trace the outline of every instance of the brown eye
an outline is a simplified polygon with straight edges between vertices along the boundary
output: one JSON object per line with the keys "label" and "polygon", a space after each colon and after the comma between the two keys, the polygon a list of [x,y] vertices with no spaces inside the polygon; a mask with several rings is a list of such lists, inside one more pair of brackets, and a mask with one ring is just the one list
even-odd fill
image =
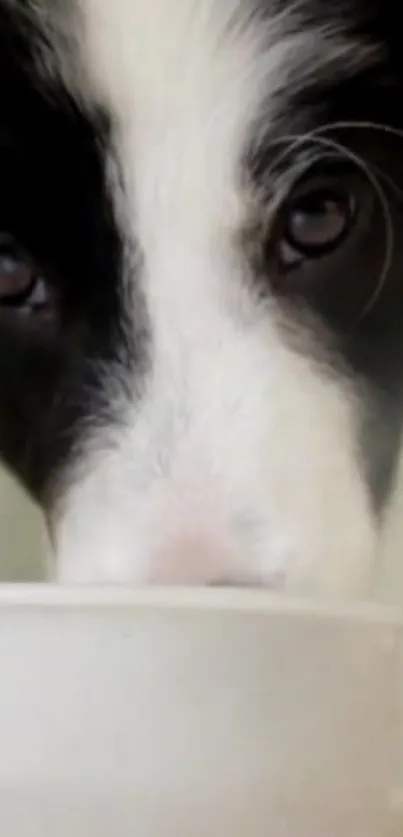
{"label": "brown eye", "polygon": [[300,262],[307,259],[314,259],[329,254],[338,247],[352,229],[356,214],[356,203],[354,198],[351,194],[324,188],[318,188],[293,197],[285,208],[285,222],[283,230],[283,255],[285,260],[291,264]]}
{"label": "brown eye", "polygon": [[25,252],[11,236],[0,233],[0,303],[5,304],[18,305],[23,303],[30,294],[36,281],[36,275],[31,261]]}
{"label": "brown eye", "polygon": [[43,280],[39,274],[32,259],[13,237],[6,233],[0,233],[0,307],[11,309],[21,309],[31,311],[41,310],[47,306],[47,291]]}

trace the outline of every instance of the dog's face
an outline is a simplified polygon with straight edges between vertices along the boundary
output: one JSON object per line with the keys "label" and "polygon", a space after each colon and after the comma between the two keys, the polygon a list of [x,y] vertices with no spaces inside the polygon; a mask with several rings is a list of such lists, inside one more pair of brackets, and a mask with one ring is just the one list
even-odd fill
{"label": "dog's face", "polygon": [[263,584],[309,591],[355,591],[365,585],[371,570],[382,513],[390,493],[402,422],[403,365],[403,54],[398,0],[112,0],[0,0],[0,434],[2,455],[45,509],[56,548],[59,577],[69,580]]}

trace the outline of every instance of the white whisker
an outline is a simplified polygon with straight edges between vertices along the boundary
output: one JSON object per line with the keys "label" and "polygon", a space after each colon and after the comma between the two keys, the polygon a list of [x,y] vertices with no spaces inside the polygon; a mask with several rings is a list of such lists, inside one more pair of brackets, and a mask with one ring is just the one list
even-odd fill
{"label": "white whisker", "polygon": [[[307,159],[307,164],[302,171],[296,167],[292,169],[293,178],[291,187],[301,174],[305,174],[314,163],[327,157],[346,158],[353,162],[364,174],[374,189],[379,201],[384,219],[385,231],[385,253],[383,266],[378,280],[375,289],[360,315],[359,320],[363,319],[375,305],[385,284],[392,262],[394,246],[394,237],[392,217],[386,194],[382,185],[381,178],[393,185],[387,175],[377,167],[367,164],[361,156],[334,139],[322,134],[332,129],[356,128],[382,130],[403,139],[403,132],[385,125],[368,122],[333,122],[299,135],[285,135],[274,142],[279,143],[287,143],[286,147],[273,160],[269,171],[272,172],[297,149],[309,145],[319,145],[327,149],[329,153],[322,155],[316,153]],[[395,186],[395,191],[401,195],[400,191]],[[330,154],[331,149],[335,154]]]}
{"label": "white whisker", "polygon": [[371,130],[384,132],[396,137],[396,138],[403,139],[403,130],[395,128],[385,123],[378,123],[370,121],[361,121],[347,120],[345,121],[337,121],[326,123],[312,130],[308,135],[312,136],[333,130],[347,130],[351,129],[364,130]]}

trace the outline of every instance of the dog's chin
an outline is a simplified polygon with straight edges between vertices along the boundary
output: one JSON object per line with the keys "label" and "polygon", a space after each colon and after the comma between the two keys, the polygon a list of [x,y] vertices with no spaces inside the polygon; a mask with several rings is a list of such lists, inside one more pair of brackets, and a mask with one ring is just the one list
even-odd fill
{"label": "dog's chin", "polygon": [[127,502],[120,506],[111,488],[113,479],[95,474],[71,490],[60,505],[54,540],[53,578],[65,584],[126,584],[134,586],[213,586],[254,587],[295,595],[332,597],[339,596],[366,598],[372,594],[377,572],[378,531],[368,498],[357,478],[354,493],[345,486],[339,495],[339,501],[321,508],[320,521],[315,511],[321,504],[318,498],[312,498],[312,509],[301,503],[299,512],[292,505],[291,491],[287,515],[280,517],[268,496],[236,519],[232,517],[225,496],[212,502],[207,487],[202,505],[195,502],[190,487],[181,494],[163,484],[158,492],[155,486],[148,496],[137,497],[131,513],[129,503],[133,503],[133,492],[125,491]]}

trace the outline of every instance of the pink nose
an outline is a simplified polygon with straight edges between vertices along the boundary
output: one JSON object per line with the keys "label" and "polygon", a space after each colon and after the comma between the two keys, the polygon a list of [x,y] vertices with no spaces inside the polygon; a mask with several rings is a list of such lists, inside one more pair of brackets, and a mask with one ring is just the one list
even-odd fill
{"label": "pink nose", "polygon": [[191,586],[231,585],[230,577],[234,575],[234,556],[231,549],[227,546],[214,541],[203,535],[187,533],[181,533],[158,547],[150,558],[147,582],[154,585],[168,585]]}

